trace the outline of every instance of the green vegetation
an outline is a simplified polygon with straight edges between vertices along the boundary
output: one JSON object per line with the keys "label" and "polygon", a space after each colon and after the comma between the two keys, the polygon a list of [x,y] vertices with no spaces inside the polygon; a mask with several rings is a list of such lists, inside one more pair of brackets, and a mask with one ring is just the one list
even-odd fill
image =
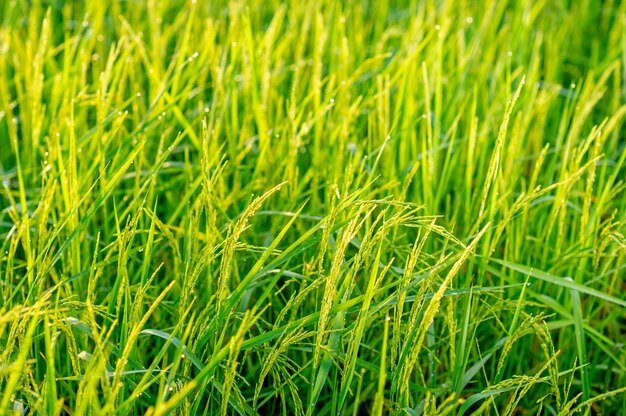
{"label": "green vegetation", "polygon": [[626,414],[626,2],[611,0],[376,1],[220,0],[4,0],[0,10],[0,414],[86,414],[435,415]]}

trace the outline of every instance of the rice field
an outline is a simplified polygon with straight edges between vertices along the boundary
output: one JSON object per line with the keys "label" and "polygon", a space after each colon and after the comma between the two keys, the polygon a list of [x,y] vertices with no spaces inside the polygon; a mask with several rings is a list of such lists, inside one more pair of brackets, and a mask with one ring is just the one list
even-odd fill
{"label": "rice field", "polygon": [[74,0],[2,0],[0,14],[0,415],[571,415],[626,415],[626,3],[618,0]]}

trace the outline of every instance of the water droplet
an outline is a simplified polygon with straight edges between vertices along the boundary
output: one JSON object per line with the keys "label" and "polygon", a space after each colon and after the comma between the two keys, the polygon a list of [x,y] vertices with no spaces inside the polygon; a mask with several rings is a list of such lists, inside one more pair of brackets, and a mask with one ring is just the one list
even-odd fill
{"label": "water droplet", "polygon": [[512,57],[513,56],[513,52],[509,50],[507,53],[508,58],[509,57]]}
{"label": "water droplet", "polygon": [[473,17],[470,16],[466,18],[466,23],[470,24],[473,23]]}
{"label": "water droplet", "polygon": [[439,24],[436,24],[434,27],[435,30],[438,31],[442,28],[441,27]]}
{"label": "water droplet", "polygon": [[574,83],[573,82],[570,86],[571,90],[572,89],[576,88],[576,84]]}
{"label": "water droplet", "polygon": [[332,98],[330,100],[330,104],[334,104],[335,100],[336,99]]}
{"label": "water droplet", "polygon": [[209,107],[205,107],[204,110],[205,113],[207,113],[211,110],[210,109]]}
{"label": "water droplet", "polygon": [[141,97],[141,93],[138,92],[136,95],[137,97]]}
{"label": "water droplet", "polygon": [[85,20],[82,23],[82,27],[86,28],[87,27],[89,26],[89,22]]}

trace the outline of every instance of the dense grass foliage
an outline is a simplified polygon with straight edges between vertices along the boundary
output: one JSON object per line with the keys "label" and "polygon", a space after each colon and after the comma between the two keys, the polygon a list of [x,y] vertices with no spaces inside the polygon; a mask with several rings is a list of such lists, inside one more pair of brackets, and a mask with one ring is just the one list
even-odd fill
{"label": "dense grass foliage", "polygon": [[626,3],[614,0],[373,1],[225,0],[7,0],[0,3],[0,414],[143,414],[426,415],[626,414],[626,123]]}

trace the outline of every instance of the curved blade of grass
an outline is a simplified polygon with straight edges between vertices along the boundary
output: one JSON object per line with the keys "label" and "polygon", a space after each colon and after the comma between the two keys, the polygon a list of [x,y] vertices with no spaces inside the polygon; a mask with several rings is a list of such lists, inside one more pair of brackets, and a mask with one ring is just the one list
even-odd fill
{"label": "curved blade of grass", "polygon": [[488,259],[510,269],[518,272],[552,284],[560,286],[569,290],[574,290],[592,296],[599,298],[623,307],[626,307],[626,301],[589,287],[566,278],[557,276],[534,268],[499,259],[490,258]]}

